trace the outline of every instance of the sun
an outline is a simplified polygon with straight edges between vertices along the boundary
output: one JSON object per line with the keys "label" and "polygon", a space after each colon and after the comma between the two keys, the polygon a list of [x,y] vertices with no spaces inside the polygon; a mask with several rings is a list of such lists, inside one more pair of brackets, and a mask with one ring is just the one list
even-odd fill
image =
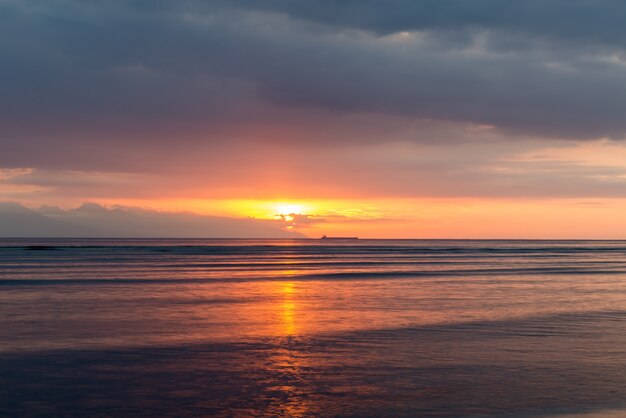
{"label": "sun", "polygon": [[302,214],[306,211],[306,207],[301,204],[285,203],[277,203],[274,207],[277,216],[283,215],[287,216],[293,214]]}

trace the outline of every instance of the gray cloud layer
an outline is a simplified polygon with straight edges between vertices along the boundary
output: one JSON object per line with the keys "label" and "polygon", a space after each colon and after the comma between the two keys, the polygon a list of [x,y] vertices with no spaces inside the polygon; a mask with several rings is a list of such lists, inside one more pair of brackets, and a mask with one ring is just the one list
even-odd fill
{"label": "gray cloud layer", "polygon": [[[347,190],[398,195],[485,196],[624,196],[622,168],[509,164],[509,170],[489,171],[494,162],[515,151],[520,137],[534,137],[536,148],[557,138],[583,140],[605,137],[622,140],[626,134],[626,25],[626,2],[615,0],[386,0],[148,1],[0,0],[0,168],[27,167],[36,169],[35,174],[11,180],[13,188],[20,184],[44,186],[58,195],[93,196],[163,194],[182,190],[181,183],[190,184],[189,195],[208,196],[228,181],[243,197],[277,184],[282,177],[292,180],[287,196],[320,187],[340,196]],[[398,163],[403,155],[365,160],[354,156],[361,147],[395,141],[427,144],[477,142],[476,149],[448,147],[440,153],[465,153],[459,159],[415,154],[414,162]],[[108,173],[163,174],[162,191],[123,177],[123,185],[98,182],[85,186],[55,175],[53,170]],[[482,157],[496,140],[512,140],[486,157]],[[466,132],[465,126],[475,127],[494,126],[492,130]],[[313,176],[317,166],[333,164]]]}
{"label": "gray cloud layer", "polygon": [[[619,0],[525,0],[521,1],[491,0],[330,0],[269,0],[265,1],[245,0],[224,0],[216,3],[228,7],[285,13],[293,17],[341,27],[350,27],[368,30],[381,34],[415,30],[451,30],[485,28],[529,35],[533,37],[553,38],[557,40],[625,46],[626,34],[622,18],[626,13],[626,4]],[[181,2],[187,7],[200,2]]]}
{"label": "gray cloud layer", "polygon": [[[622,110],[626,104],[626,64],[623,53],[626,31],[619,18],[626,14],[624,2],[565,0],[511,2],[494,0],[336,1],[172,1],[150,2],[137,1],[81,2],[58,0],[46,1],[0,1],[0,97],[2,141],[27,140],[61,140],[74,136],[95,140],[104,137],[168,139],[177,134],[210,133],[217,138],[236,124],[254,123],[265,116],[280,121],[280,116],[258,114],[258,107],[291,106],[336,112],[369,112],[495,125],[505,131],[543,136],[584,138],[607,136],[622,138],[626,132]],[[395,36],[399,31],[419,31],[410,36]]]}

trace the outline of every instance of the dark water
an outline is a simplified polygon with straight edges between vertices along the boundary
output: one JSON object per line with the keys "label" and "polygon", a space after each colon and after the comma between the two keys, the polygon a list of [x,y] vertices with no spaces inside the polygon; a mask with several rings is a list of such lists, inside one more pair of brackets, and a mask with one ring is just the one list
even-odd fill
{"label": "dark water", "polygon": [[0,240],[0,416],[369,416],[498,417],[573,416],[626,417],[626,242],[540,241],[375,241],[128,240]]}

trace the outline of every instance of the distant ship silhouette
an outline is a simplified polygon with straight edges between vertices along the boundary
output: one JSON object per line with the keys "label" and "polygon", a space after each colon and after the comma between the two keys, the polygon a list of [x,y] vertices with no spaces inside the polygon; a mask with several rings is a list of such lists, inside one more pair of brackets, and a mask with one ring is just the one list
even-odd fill
{"label": "distant ship silhouette", "polygon": [[324,239],[341,240],[355,240],[359,238],[357,237],[328,237],[327,235],[323,235],[320,239]]}

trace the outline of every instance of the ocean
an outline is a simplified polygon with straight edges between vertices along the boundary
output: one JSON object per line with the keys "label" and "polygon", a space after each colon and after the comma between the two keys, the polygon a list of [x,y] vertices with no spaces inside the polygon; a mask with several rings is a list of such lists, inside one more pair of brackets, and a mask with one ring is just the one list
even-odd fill
{"label": "ocean", "polygon": [[0,417],[61,417],[278,416],[301,417],[626,417],[626,241],[284,240],[144,240],[4,239],[0,241]]}

